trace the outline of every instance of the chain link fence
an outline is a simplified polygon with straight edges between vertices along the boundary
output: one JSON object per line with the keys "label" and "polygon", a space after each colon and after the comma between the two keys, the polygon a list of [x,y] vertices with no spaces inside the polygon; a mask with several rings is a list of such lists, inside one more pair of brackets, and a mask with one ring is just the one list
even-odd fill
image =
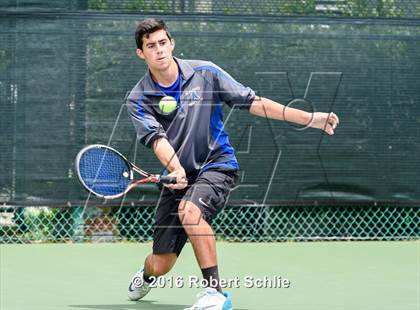
{"label": "chain link fence", "polygon": [[[335,240],[397,240],[420,239],[420,207],[388,207],[382,206],[360,207],[354,206],[332,207],[324,206],[308,207],[274,207],[242,206],[240,207],[226,207],[213,222],[213,227],[219,240],[247,242]],[[152,240],[154,207],[89,207],[85,209],[81,207],[51,208],[45,207],[15,207],[11,208],[3,207],[0,211],[0,243],[72,242],[99,241],[110,242],[131,241],[142,242]]]}

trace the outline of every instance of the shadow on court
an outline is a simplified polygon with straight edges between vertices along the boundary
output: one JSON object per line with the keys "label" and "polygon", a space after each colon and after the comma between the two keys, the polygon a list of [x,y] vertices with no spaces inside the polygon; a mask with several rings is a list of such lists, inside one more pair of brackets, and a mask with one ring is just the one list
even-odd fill
{"label": "shadow on court", "polygon": [[[140,302],[134,302],[131,304],[112,304],[90,305],[69,305],[69,307],[80,309],[90,309],[109,310],[113,309],[114,310],[125,310],[139,309],[162,310],[181,310],[185,308],[192,306],[190,305],[183,305],[175,304],[171,305],[165,304],[160,304],[155,301],[142,301]],[[250,310],[252,309],[238,308],[234,308],[237,310]]]}

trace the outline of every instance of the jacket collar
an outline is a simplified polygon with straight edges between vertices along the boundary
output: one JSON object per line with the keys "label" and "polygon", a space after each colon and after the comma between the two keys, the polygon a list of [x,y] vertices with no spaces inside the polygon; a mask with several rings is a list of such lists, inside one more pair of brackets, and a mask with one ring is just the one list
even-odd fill
{"label": "jacket collar", "polygon": [[193,75],[194,74],[194,70],[188,62],[182,59],[181,59],[174,57],[175,60],[178,64],[182,77],[184,81],[188,81]]}
{"label": "jacket collar", "polygon": [[[164,93],[161,91],[152,78],[150,70],[148,69],[145,75],[144,81],[145,85],[145,89],[144,93],[145,95],[158,96],[164,96]],[[194,70],[188,62],[184,60],[174,57],[173,57],[177,64],[181,74],[182,82],[180,83],[184,84],[187,81],[193,76],[194,72]]]}

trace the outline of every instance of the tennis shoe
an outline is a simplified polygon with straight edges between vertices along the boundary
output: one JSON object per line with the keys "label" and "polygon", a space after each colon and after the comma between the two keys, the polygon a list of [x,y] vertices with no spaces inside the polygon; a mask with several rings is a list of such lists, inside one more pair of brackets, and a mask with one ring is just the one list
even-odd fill
{"label": "tennis shoe", "polygon": [[233,310],[231,296],[229,292],[224,292],[223,294],[219,293],[216,289],[212,288],[206,288],[197,295],[197,302],[191,307],[183,309],[186,310]]}
{"label": "tennis shoe", "polygon": [[144,281],[143,276],[144,272],[144,268],[143,265],[137,273],[133,276],[129,285],[128,292],[128,298],[133,301],[139,300],[146,296],[151,289],[150,284]]}

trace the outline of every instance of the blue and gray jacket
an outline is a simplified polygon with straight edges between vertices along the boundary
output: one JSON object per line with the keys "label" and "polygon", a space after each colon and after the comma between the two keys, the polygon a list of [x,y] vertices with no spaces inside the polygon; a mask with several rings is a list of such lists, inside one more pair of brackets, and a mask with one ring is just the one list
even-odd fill
{"label": "blue and gray jacket", "polygon": [[231,170],[235,170],[239,168],[235,154],[223,125],[222,102],[226,103],[231,108],[235,107],[249,109],[255,97],[255,93],[250,87],[245,87],[236,81],[228,74],[219,67],[210,62],[197,60],[185,60],[174,58],[178,65],[181,76],[180,91],[180,99],[176,110],[168,114],[162,112],[159,107],[160,100],[166,95],[153,80],[149,70],[131,91],[127,100],[129,113],[137,133],[138,140],[146,146],[150,147],[155,139],[159,137],[165,137],[173,147],[189,179],[195,177],[202,171],[213,168]]}

